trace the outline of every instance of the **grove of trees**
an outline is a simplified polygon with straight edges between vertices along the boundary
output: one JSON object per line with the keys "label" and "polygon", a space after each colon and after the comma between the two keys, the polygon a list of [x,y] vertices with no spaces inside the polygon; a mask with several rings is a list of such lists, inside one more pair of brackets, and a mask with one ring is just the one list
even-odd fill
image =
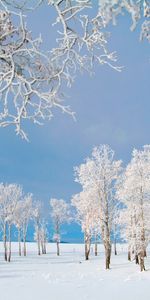
{"label": "grove of trees", "polygon": [[128,260],[133,261],[140,266],[141,271],[145,271],[145,264],[144,260],[147,255],[147,249],[150,239],[150,221],[149,217],[150,209],[150,146],[146,145],[140,150],[133,149],[131,160],[125,168],[121,160],[116,160],[114,151],[107,145],[101,145],[98,147],[94,147],[91,156],[86,159],[84,163],[75,168],[75,181],[80,184],[81,188],[80,193],[73,195],[69,203],[62,199],[50,198],[50,210],[48,220],[45,216],[45,213],[41,202],[33,200],[33,194],[24,194],[21,186],[17,184],[0,184],[0,226],[3,239],[4,249],[4,260],[10,262],[11,260],[11,246],[13,238],[12,231],[15,227],[18,239],[18,254],[26,256],[27,254],[26,244],[28,227],[31,226],[31,220],[34,227],[34,238],[37,243],[37,255],[46,254],[46,245],[49,239],[49,232],[48,228],[49,218],[53,224],[53,240],[56,244],[57,248],[56,252],[59,257],[60,253],[61,230],[64,223],[77,222],[81,227],[82,232],[84,233],[85,253],[85,259],[89,260],[90,257],[91,243],[95,243],[95,255],[97,255],[98,240],[101,240],[104,247],[106,269],[110,268],[113,242],[115,245],[115,254],[117,254],[116,243],[116,236],[118,236],[118,242],[123,242],[128,244]]}

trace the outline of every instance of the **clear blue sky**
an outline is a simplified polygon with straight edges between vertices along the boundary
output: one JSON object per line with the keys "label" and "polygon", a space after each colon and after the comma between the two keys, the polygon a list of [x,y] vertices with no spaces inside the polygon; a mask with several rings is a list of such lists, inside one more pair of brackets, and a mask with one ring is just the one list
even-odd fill
{"label": "clear blue sky", "polygon": [[[124,70],[120,73],[115,72],[106,66],[100,66],[95,68],[95,74],[92,78],[87,74],[79,75],[72,89],[66,90],[66,92],[69,96],[68,102],[76,113],[77,120],[75,123],[70,116],[54,111],[54,118],[44,126],[40,127],[30,124],[28,127],[30,142],[28,143],[15,136],[14,130],[9,128],[5,129],[0,128],[0,181],[5,182],[15,182],[23,185],[25,192],[32,192],[37,199],[43,201],[46,213],[49,208],[49,201],[50,197],[64,198],[68,201],[72,195],[80,190],[80,186],[74,182],[73,167],[80,164],[90,153],[93,146],[105,143],[109,144],[116,152],[116,158],[122,159],[126,163],[129,161],[131,152],[134,147],[138,148],[145,144],[150,144],[150,101],[149,90],[150,54],[148,42],[139,43],[139,31],[131,33],[129,29],[130,21],[125,17],[119,19],[119,26],[112,28],[112,36],[110,40],[110,49],[118,51],[119,64],[125,66]],[[53,17],[51,10],[43,7],[33,14],[29,19],[29,23],[35,36],[40,32],[42,33],[44,42],[47,49],[53,45],[55,36],[50,24]],[[79,240],[81,236],[79,228],[73,224],[64,228],[64,240],[75,241]]]}

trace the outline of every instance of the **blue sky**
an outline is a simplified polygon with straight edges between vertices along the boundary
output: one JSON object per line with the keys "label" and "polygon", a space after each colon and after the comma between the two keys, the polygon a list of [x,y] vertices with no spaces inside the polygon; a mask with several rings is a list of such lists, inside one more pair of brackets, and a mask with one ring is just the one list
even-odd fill
{"label": "blue sky", "polygon": [[[54,118],[44,126],[40,127],[31,124],[27,125],[30,142],[28,143],[16,136],[13,128],[0,129],[0,139],[1,143],[0,152],[0,177],[2,182],[15,182],[23,185],[25,192],[32,192],[37,200],[41,200],[44,205],[46,214],[48,215],[49,203],[50,197],[65,198],[68,202],[72,195],[80,190],[80,186],[74,182],[73,167],[80,164],[91,152],[93,146],[105,143],[109,144],[116,152],[116,158],[123,160],[125,164],[129,161],[131,152],[134,147],[138,148],[145,144],[150,144],[149,116],[150,112],[149,85],[150,55],[148,42],[139,43],[139,30],[133,33],[129,31],[130,21],[127,17],[119,18],[119,26],[111,28],[112,34],[110,41],[110,49],[118,51],[119,64],[125,66],[122,73],[118,73],[106,66],[100,66],[95,68],[95,74],[92,78],[87,74],[79,74],[72,88],[65,91],[69,96],[67,101],[76,113],[76,122],[69,116],[54,110]],[[53,16],[50,9],[44,7],[34,13],[28,20],[30,26],[33,30],[35,36],[41,31],[46,50],[53,45],[55,37],[54,32],[50,25],[50,21]],[[70,241],[79,241],[81,237],[80,228],[73,224],[64,228],[64,239]]]}

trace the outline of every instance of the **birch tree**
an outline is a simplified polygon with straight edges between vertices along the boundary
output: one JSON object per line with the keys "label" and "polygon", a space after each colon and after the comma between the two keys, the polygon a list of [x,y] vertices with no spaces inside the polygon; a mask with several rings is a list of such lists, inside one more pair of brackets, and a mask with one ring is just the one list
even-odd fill
{"label": "birch tree", "polygon": [[100,221],[101,237],[104,245],[105,251],[105,261],[106,269],[110,269],[111,247],[111,237],[112,223],[114,214],[117,204],[117,202],[114,197],[115,187],[115,182],[117,179],[121,170],[121,161],[114,161],[114,151],[107,145],[101,145],[100,147],[96,147],[93,149],[91,157],[86,159],[86,162],[75,168],[76,179],[75,180],[81,184],[84,190],[87,190],[93,187],[97,193],[98,200],[99,204],[100,216]]}
{"label": "birch tree", "polygon": [[33,212],[34,213],[32,213],[35,225],[34,227],[35,227],[34,239],[37,241],[38,251],[38,255],[45,254],[46,254],[46,250],[47,236],[48,235],[47,231],[46,222],[44,218],[42,210],[42,206],[41,202],[37,201],[34,203]]}
{"label": "birch tree", "polygon": [[18,201],[15,212],[14,223],[17,229],[18,233],[18,251],[20,257],[22,253],[21,245],[22,237],[22,215],[23,205],[23,201],[21,198],[21,201]]}
{"label": "birch tree", "polygon": [[1,226],[3,234],[4,250],[4,254],[5,260],[10,262],[11,258],[11,233],[12,225],[14,224],[15,220],[15,216],[17,204],[20,200],[22,196],[22,189],[19,185],[15,184],[1,184],[0,187],[0,218]]}
{"label": "birch tree", "polygon": [[141,271],[145,270],[144,259],[146,255],[146,248],[148,244],[150,237],[150,224],[149,219],[150,201],[149,203],[150,195],[150,145],[145,145],[142,150],[134,150],[132,154],[132,158],[130,163],[129,163],[123,176],[120,180],[120,184],[118,186],[118,196],[125,205],[126,209],[123,216],[124,221],[126,237],[129,243],[129,260],[133,252],[135,256],[136,262],[139,262]]}
{"label": "birch tree", "polygon": [[40,240],[41,244],[42,254],[46,254],[47,250],[46,251],[46,247],[48,240],[48,236],[47,225],[45,220],[42,220],[40,231]]}
{"label": "birch tree", "polygon": [[41,239],[40,235],[41,219],[41,204],[39,201],[34,204],[33,212],[33,216],[35,224],[35,240],[37,241],[38,251],[38,255],[41,255]]}
{"label": "birch tree", "polygon": [[54,226],[54,234],[53,238],[56,243],[57,247],[57,254],[59,257],[60,253],[60,247],[59,247],[61,235],[61,227],[63,223],[66,223],[70,221],[70,218],[69,205],[62,199],[57,200],[59,199],[52,198],[51,200],[50,198],[50,203],[51,213],[50,213]]}
{"label": "birch tree", "polygon": [[32,196],[33,198],[32,194],[26,194],[28,195],[24,196],[22,209],[22,227],[23,243],[23,253],[25,257],[27,253],[26,246],[26,241],[27,231],[29,223],[29,222],[33,216],[33,207]]}
{"label": "birch tree", "polygon": [[99,221],[99,209],[97,201],[97,196],[95,192],[96,191],[92,189],[90,190],[83,191],[78,194],[74,195],[71,202],[74,207],[75,207],[76,211],[76,220],[81,226],[81,228],[84,234],[85,252],[85,259],[88,260],[89,258],[92,235],[93,236],[95,232],[95,230]]}

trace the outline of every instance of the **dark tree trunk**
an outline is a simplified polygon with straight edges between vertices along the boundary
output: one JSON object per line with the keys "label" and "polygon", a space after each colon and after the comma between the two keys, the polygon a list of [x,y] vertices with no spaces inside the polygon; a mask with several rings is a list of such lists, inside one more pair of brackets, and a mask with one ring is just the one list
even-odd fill
{"label": "dark tree trunk", "polygon": [[41,255],[40,244],[39,231],[38,234],[38,242],[37,240],[38,246],[38,255],[40,256]]}
{"label": "dark tree trunk", "polygon": [[138,264],[139,264],[139,259],[137,253],[135,256],[135,263]]}
{"label": "dark tree trunk", "polygon": [[139,261],[140,269],[141,273],[143,271],[145,271],[144,258],[144,253],[142,250],[139,255]]}
{"label": "dark tree trunk", "polygon": [[98,238],[96,234],[95,236],[95,256],[99,255],[98,254]]}
{"label": "dark tree trunk", "polygon": [[58,241],[56,242],[57,248],[57,256],[61,255],[60,254],[60,250],[59,243]]}
{"label": "dark tree trunk", "polygon": [[117,255],[117,249],[116,242],[116,238],[114,241],[114,254]]}
{"label": "dark tree trunk", "polygon": [[110,265],[111,253],[111,246],[109,242],[107,245],[106,243],[105,250],[105,265],[106,269],[110,269]]}
{"label": "dark tree trunk", "polygon": [[128,261],[131,261],[131,250],[129,246],[128,251]]}
{"label": "dark tree trunk", "polygon": [[91,240],[90,242],[90,237],[85,234],[85,260],[89,260],[90,248]]}

